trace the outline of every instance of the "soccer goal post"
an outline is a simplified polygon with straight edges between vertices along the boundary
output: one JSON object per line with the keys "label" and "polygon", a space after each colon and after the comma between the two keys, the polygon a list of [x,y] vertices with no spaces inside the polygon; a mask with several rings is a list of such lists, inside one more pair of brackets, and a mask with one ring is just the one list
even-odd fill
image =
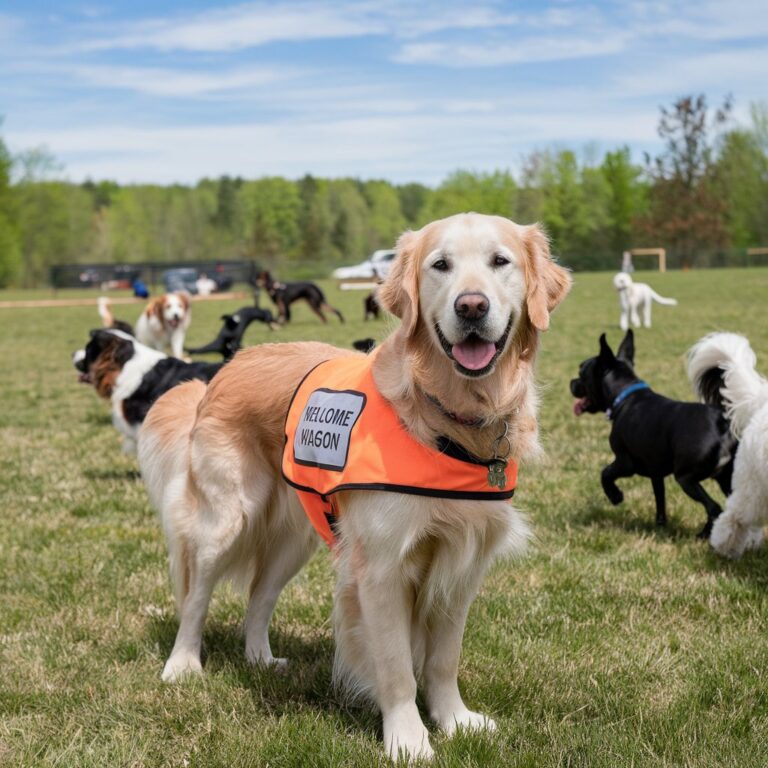
{"label": "soccer goal post", "polygon": [[658,270],[661,272],[666,272],[666,250],[663,248],[634,248],[629,251],[632,257],[639,256],[648,256],[657,257],[658,263]]}

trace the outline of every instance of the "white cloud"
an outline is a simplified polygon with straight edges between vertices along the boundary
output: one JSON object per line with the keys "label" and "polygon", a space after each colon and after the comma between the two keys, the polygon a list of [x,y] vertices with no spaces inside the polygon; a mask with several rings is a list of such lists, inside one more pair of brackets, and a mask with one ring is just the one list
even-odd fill
{"label": "white cloud", "polygon": [[55,129],[7,133],[11,148],[45,144],[64,163],[71,178],[114,178],[121,182],[193,183],[202,176],[239,175],[251,178],[274,173],[295,178],[308,172],[328,177],[350,176],[387,178],[399,182],[416,180],[435,184],[458,166],[484,170],[513,166],[523,153],[559,142],[575,146],[589,142],[601,142],[611,148],[624,143],[641,143],[653,138],[655,115],[619,110],[601,112],[599,119],[573,105],[564,112],[552,106],[548,109],[527,109],[517,100],[509,100],[491,121],[484,110],[451,111],[450,118],[428,105],[422,113],[352,117],[322,120],[285,120],[275,123],[247,123],[229,126],[211,125],[159,128],[131,128],[105,124],[82,129]]}
{"label": "white cloud", "polygon": [[265,68],[230,70],[221,72],[129,67],[100,66],[72,68],[71,74],[90,85],[102,88],[111,88],[124,89],[146,94],[181,98],[236,90],[249,89],[271,84],[291,76],[289,72]]}
{"label": "white cloud", "polygon": [[493,29],[518,23],[518,15],[499,11],[494,3],[472,7],[462,4],[431,1],[416,5],[407,1],[383,3],[346,1],[330,3],[305,2],[247,3],[204,12],[189,17],[149,19],[127,25],[120,31],[81,42],[82,50],[145,49],[209,52],[235,51],[280,41],[316,40],[381,35],[409,37],[451,30]]}
{"label": "white cloud", "polygon": [[626,36],[619,34],[598,39],[574,38],[532,38],[500,44],[489,40],[481,44],[416,43],[404,45],[393,57],[398,63],[425,63],[453,67],[493,67],[524,63],[566,60],[617,54],[624,50],[626,43]]}
{"label": "white cloud", "polygon": [[665,55],[649,57],[641,67],[628,72],[618,73],[615,78],[615,84],[636,98],[642,98],[647,96],[678,95],[695,91],[708,92],[715,98],[733,90],[740,100],[763,98],[768,94],[765,74],[768,70],[768,49],[763,46],[717,51],[702,54],[670,57]]}

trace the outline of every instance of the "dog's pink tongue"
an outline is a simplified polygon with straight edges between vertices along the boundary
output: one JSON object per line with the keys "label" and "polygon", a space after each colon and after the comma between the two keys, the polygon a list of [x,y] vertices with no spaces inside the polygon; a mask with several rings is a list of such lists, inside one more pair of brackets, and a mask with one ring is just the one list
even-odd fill
{"label": "dog's pink tongue", "polygon": [[478,339],[469,339],[459,344],[454,344],[451,351],[454,358],[460,365],[469,370],[480,370],[486,367],[492,359],[496,351],[495,345],[491,342]]}
{"label": "dog's pink tongue", "polygon": [[587,404],[587,398],[582,398],[575,401],[573,408],[574,414],[579,417],[585,411]]}

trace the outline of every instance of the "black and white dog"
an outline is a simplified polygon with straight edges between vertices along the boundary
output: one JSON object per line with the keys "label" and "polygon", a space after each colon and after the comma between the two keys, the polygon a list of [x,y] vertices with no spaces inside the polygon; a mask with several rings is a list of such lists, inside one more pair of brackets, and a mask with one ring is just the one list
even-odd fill
{"label": "black and white dog", "polygon": [[271,330],[276,330],[278,326],[271,312],[266,309],[246,306],[241,308],[234,313],[222,315],[223,325],[217,337],[211,342],[203,346],[186,350],[189,354],[220,353],[225,361],[231,359],[242,346],[242,339],[247,328],[252,322],[257,321],[263,322],[268,325]]}
{"label": "black and white dog", "polygon": [[224,363],[186,362],[145,346],[125,332],[114,329],[100,329],[89,332],[91,337],[85,348],[73,353],[73,363],[80,374],[79,381],[92,385],[100,396],[111,401],[113,424],[123,437],[123,447],[126,453],[135,453],[138,430],[152,404],[164,393],[179,383],[193,379],[209,381]]}
{"label": "black and white dog", "polygon": [[258,289],[264,288],[277,308],[279,322],[289,322],[291,318],[290,305],[301,299],[306,300],[312,310],[323,322],[327,322],[324,311],[329,311],[335,314],[343,324],[344,318],[340,311],[329,305],[322,290],[314,283],[310,281],[282,282],[275,280],[268,271],[263,271],[255,277],[254,286]]}
{"label": "black and white dog", "polygon": [[601,477],[604,492],[613,505],[621,503],[623,494],[616,484],[616,479],[638,475],[651,478],[656,504],[656,525],[663,526],[667,523],[664,478],[672,474],[686,495],[705,506],[708,521],[698,535],[702,538],[708,537],[721,508],[707,493],[700,482],[713,477],[727,496],[731,491],[731,480],[737,443],[731,434],[728,423],[721,409],[710,405],[672,400],[654,392],[634,372],[634,336],[630,328],[615,355],[607,343],[605,334],[600,336],[600,354],[581,363],[578,377],[569,382],[571,393],[577,400],[574,405],[574,414],[605,412],[613,423],[609,440],[615,460],[603,469]]}

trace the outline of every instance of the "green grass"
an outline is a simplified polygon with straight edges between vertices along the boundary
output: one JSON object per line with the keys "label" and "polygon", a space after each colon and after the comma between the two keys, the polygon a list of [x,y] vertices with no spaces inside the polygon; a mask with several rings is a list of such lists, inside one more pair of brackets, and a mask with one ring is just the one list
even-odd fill
{"label": "green grass", "polygon": [[[98,318],[93,307],[0,310],[0,499],[0,766],[383,766],[378,714],[364,707],[351,708],[330,689],[333,642],[330,626],[332,571],[328,553],[320,551],[280,599],[272,630],[273,649],[293,662],[286,674],[250,668],[243,659],[241,598],[224,586],[217,591],[205,629],[206,678],[180,686],[164,686],[158,678],[176,630],[161,532],[131,458],[122,455],[104,403],[77,381],[69,358]],[[468,705],[493,714],[501,727],[495,736],[434,737],[438,766],[688,766],[766,766],[768,755],[768,552],[751,553],[738,563],[720,561],[694,535],[704,522],[703,510],[668,481],[669,530],[656,532],[650,482],[639,478],[623,481],[626,502],[614,509],[601,494],[598,472],[609,459],[608,425],[601,416],[574,418],[567,384],[582,359],[595,354],[600,331],[618,344],[618,304],[607,274],[577,274],[572,294],[558,311],[540,354],[541,422],[547,457],[539,465],[522,468],[516,502],[531,518],[537,538],[527,559],[496,565],[471,609],[459,679]],[[708,330],[745,332],[768,372],[768,325],[765,321],[768,269],[643,274],[660,293],[678,298],[679,307],[654,307],[655,328],[637,332],[637,369],[659,392],[691,399],[681,360],[686,349]],[[391,322],[363,323],[361,292],[340,293],[327,283],[329,299],[346,312],[350,322],[321,324],[301,306],[292,325],[273,334],[259,324],[248,329],[247,342],[315,338],[346,346],[354,338],[385,335]],[[189,344],[206,343],[218,329],[218,315],[244,302],[196,304]],[[118,307],[132,321],[138,308]]]}

